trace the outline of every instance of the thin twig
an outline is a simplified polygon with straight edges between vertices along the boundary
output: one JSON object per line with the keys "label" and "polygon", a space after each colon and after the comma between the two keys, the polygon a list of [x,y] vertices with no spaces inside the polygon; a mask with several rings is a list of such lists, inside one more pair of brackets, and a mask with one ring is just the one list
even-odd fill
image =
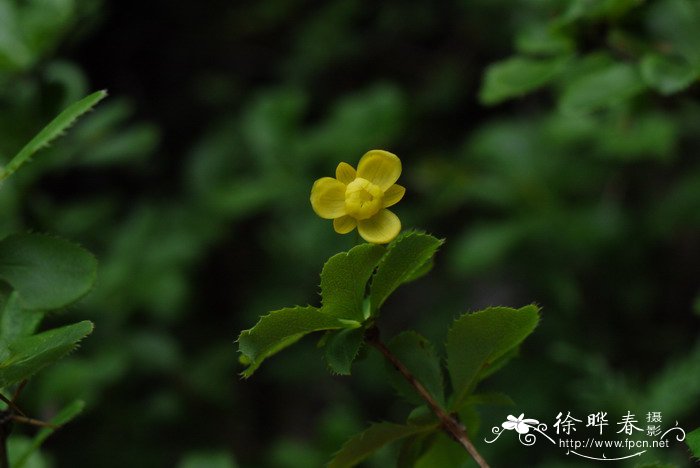
{"label": "thin twig", "polygon": [[426,402],[430,408],[440,421],[443,429],[453,438],[463,446],[481,468],[489,468],[488,464],[480,454],[467,435],[464,426],[452,416],[445,411],[432,396],[423,385],[409,370],[384,344],[380,339],[378,327],[372,326],[366,330],[365,341],[379,351],[419,394]]}
{"label": "thin twig", "polygon": [[24,380],[18,386],[13,395],[12,399],[9,399],[0,392],[0,401],[4,402],[8,408],[0,412],[0,468],[10,468],[7,446],[7,442],[11,432],[13,422],[27,424],[46,428],[57,429],[59,426],[32,418],[27,417],[15,403],[25,386],[28,380]]}
{"label": "thin twig", "polygon": [[60,426],[43,421],[32,418],[26,417],[27,416],[14,415],[11,419],[16,422],[24,424],[31,425],[44,428],[58,429]]}
{"label": "thin twig", "polygon": [[8,407],[8,409],[11,409],[23,416],[25,415],[21,410],[16,404],[14,400],[10,400],[1,393],[0,394],[0,401],[4,402]]}
{"label": "thin twig", "polygon": [[15,391],[13,394],[12,400],[13,402],[17,401],[17,400],[24,389],[28,382],[28,379],[25,379],[20,382]]}

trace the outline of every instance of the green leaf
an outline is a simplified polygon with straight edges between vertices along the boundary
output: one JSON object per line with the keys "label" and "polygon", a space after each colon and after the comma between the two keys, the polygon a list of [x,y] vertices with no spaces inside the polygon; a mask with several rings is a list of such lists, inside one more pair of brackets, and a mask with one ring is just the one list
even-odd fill
{"label": "green leaf", "polygon": [[518,32],[515,38],[515,44],[518,51],[525,54],[553,56],[570,53],[575,50],[575,44],[574,40],[558,28],[543,24],[536,24],[529,26]]}
{"label": "green leaf", "polygon": [[372,280],[370,296],[371,314],[375,315],[377,310],[381,307],[387,298],[401,285],[414,279],[426,268],[425,264],[431,260],[438,249],[444,242],[430,235],[414,231],[409,231],[396,238],[388,247],[386,253],[379,262],[376,272]]}
{"label": "green leaf", "polygon": [[668,95],[681,91],[689,86],[698,79],[700,72],[684,59],[680,57],[674,57],[657,53],[648,54],[641,60],[640,67],[641,75],[647,85],[659,91],[661,94]]}
{"label": "green leaf", "polygon": [[673,157],[678,138],[678,127],[672,115],[660,113],[646,113],[637,111],[633,114],[603,127],[597,136],[598,144],[602,154],[609,158],[616,158],[624,160],[636,160],[653,158],[659,160],[666,160]]}
{"label": "green leaf", "polygon": [[457,272],[472,275],[486,270],[502,261],[522,239],[526,234],[527,225],[520,222],[492,222],[487,224],[480,223],[470,226],[466,233],[457,239],[453,246],[451,260]]}
{"label": "green leaf", "polygon": [[426,432],[410,436],[404,440],[398,454],[396,466],[399,467],[414,467],[418,461],[432,444],[436,435],[434,432]]}
{"label": "green leaf", "polygon": [[[444,382],[439,358],[428,340],[416,332],[412,331],[405,331],[392,339],[387,346],[392,352],[408,369],[413,375],[426,389],[439,404],[444,405]],[[392,384],[398,393],[411,403],[422,406],[425,402],[417,392],[393,366],[387,364],[387,369]]]}
{"label": "green leaf", "polygon": [[426,404],[422,404],[414,408],[409,414],[406,421],[409,425],[425,425],[438,422],[437,417],[433,411]]}
{"label": "green leaf", "polygon": [[463,405],[457,410],[458,418],[467,430],[467,435],[475,439],[479,431],[481,424],[481,416],[474,405]]}
{"label": "green leaf", "polygon": [[692,453],[694,458],[700,459],[700,427],[691,432],[686,435],[686,442],[690,449]]}
{"label": "green leaf", "polygon": [[308,306],[304,307],[298,306],[274,311],[263,317],[259,321],[253,328],[242,331],[238,339],[239,349],[243,356],[243,360],[249,365],[241,374],[246,378],[250,377],[264,360],[296,342],[307,334],[318,331],[346,328],[358,327],[359,323],[349,323],[332,316],[314,307]]}
{"label": "green leaf", "polygon": [[328,464],[328,468],[343,468],[355,466],[383,447],[388,444],[407,437],[418,434],[433,431],[437,425],[421,426],[402,425],[386,422],[382,422],[373,424],[363,432],[353,437],[345,443],[340,450]]}
{"label": "green leaf", "polygon": [[[14,432],[8,439],[7,444],[7,449],[8,457],[10,462],[9,466],[14,468],[16,465],[15,460],[22,456],[22,454],[30,448],[32,444],[32,439],[23,435]],[[46,458],[41,452],[35,451],[24,464],[24,468],[50,468],[50,464]]]}
{"label": "green leaf", "polygon": [[65,240],[38,234],[19,234],[8,236],[0,242],[0,278],[8,282],[19,294],[22,307],[33,310],[50,310],[64,307],[79,299],[90,291],[96,279],[97,261],[89,252]]}
{"label": "green leaf", "polygon": [[358,354],[363,342],[364,328],[354,328],[352,329],[344,329],[336,332],[332,332],[325,345],[325,358],[328,365],[332,372],[341,375],[349,375],[351,372],[351,366]]}
{"label": "green leaf", "polygon": [[94,93],[71,105],[61,113],[45,127],[26,145],[19,152],[4,168],[0,168],[0,182],[11,175],[24,164],[39,150],[47,146],[55,139],[60,136],[75,123],[78,118],[93,108],[99,102],[107,96],[107,92],[103,90]]}
{"label": "green leaf", "polygon": [[510,349],[506,352],[494,360],[487,366],[482,369],[479,373],[477,377],[477,382],[481,381],[500,370],[509,362],[518,355],[519,349],[517,346]]}
{"label": "green leaf", "polygon": [[490,65],[486,71],[484,81],[479,96],[482,103],[489,105],[496,104],[510,98],[520,96],[543,86],[553,79],[561,71],[569,58],[539,59],[533,59],[516,56],[506,60]]}
{"label": "green leaf", "polygon": [[633,8],[638,7],[640,2],[637,0],[608,0],[592,2],[588,0],[571,0],[562,4],[568,6],[557,19],[557,23],[564,25],[586,18],[590,20],[599,20],[605,18],[609,20],[613,20],[623,15],[629,10]]}
{"label": "green leaf", "polygon": [[660,0],[652,3],[647,11],[647,21],[652,38],[655,43],[664,45],[664,49],[671,49],[673,53],[682,56],[695,66],[700,65],[700,5],[697,1],[679,0]]}
{"label": "green leaf", "polygon": [[637,70],[631,65],[624,63],[616,63],[573,80],[566,87],[559,101],[560,110],[564,113],[573,115],[584,114],[616,105],[633,97],[644,89],[644,84]]}
{"label": "green leaf", "polygon": [[0,387],[6,387],[29,377],[46,366],[63,357],[75,348],[79,342],[93,330],[93,324],[89,321],[83,321],[78,323],[54,329],[28,337],[21,338],[10,344],[8,357],[0,361]]}
{"label": "green leaf", "polygon": [[407,121],[408,98],[400,87],[385,82],[374,85],[361,91],[353,92],[340,98],[325,121],[311,131],[306,138],[298,140],[301,144],[302,154],[313,155],[323,155],[331,160],[340,159],[343,154],[363,153],[367,148],[387,146],[400,135]]}
{"label": "green leaf", "polygon": [[406,278],[405,283],[411,282],[421,278],[429,273],[433,269],[434,265],[434,259],[430,257],[423,265],[417,269]]}
{"label": "green leaf", "polygon": [[451,405],[452,409],[459,408],[477,381],[479,374],[522,342],[537,326],[539,319],[539,308],[532,304],[519,309],[503,307],[493,307],[477,312],[465,314],[456,320],[448,333],[446,349],[448,367],[454,391],[454,399]]}
{"label": "green leaf", "polygon": [[337,254],[330,258],[323,268],[321,278],[322,310],[327,313],[338,318],[362,321],[366,319],[363,309],[363,302],[368,281],[379,261],[386,251],[384,247],[367,243],[356,246],[349,251]]}
{"label": "green leaf", "polygon": [[10,355],[9,345],[17,339],[21,337],[28,336],[34,333],[40,322],[44,313],[22,309],[17,292],[12,292],[0,306],[0,361],[5,359]]}
{"label": "green leaf", "polygon": [[2,22],[2,28],[0,36],[0,68],[3,72],[20,70],[31,65],[33,61],[33,53],[24,41],[18,14],[19,6],[12,2],[4,1],[0,3],[0,19]]}
{"label": "green leaf", "polygon": [[434,468],[439,467],[464,468],[472,465],[468,464],[470,457],[463,447],[456,443],[444,433],[437,433],[435,437],[430,440],[429,446],[414,466],[414,468]]}
{"label": "green leaf", "polygon": [[[15,461],[13,459],[12,468],[22,468],[28,461],[32,454],[38,450],[46,439],[61,427],[56,428],[42,428],[33,439],[31,443]],[[83,411],[85,404],[83,400],[75,400],[56,414],[49,422],[56,426],[61,426],[68,423]]]}

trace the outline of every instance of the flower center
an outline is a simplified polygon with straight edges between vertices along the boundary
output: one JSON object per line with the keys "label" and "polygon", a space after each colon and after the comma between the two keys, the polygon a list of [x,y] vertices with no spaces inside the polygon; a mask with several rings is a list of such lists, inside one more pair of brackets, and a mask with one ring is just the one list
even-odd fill
{"label": "flower center", "polygon": [[358,220],[368,219],[377,213],[383,207],[383,191],[376,185],[363,178],[357,178],[347,185],[345,196],[345,206],[347,214]]}

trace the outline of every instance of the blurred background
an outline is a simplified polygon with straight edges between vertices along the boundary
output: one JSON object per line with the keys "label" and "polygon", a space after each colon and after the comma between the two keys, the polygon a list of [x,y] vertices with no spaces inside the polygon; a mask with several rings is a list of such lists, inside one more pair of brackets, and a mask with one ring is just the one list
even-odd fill
{"label": "blurred background", "polygon": [[[560,410],[578,416],[606,410],[613,421],[627,412],[663,411],[665,428],[677,423],[688,430],[700,426],[700,99],[700,6],[695,0],[574,0],[328,1],[0,0],[0,162],[6,161],[63,107],[94,90],[108,88],[111,97],[4,186],[0,195],[0,235],[19,230],[49,232],[79,242],[100,258],[99,284],[86,300],[48,319],[47,326],[88,318],[97,328],[76,353],[33,379],[20,403],[29,414],[42,418],[77,396],[87,400],[87,412],[49,439],[37,466],[242,467],[301,468],[322,466],[344,441],[374,420],[402,421],[410,407],[393,396],[380,359],[371,352],[353,367],[353,377],[331,377],[310,338],[270,360],[248,381],[239,380],[235,337],[266,312],[295,304],[318,304],[318,274],[326,258],[353,245],[353,236],[341,236],[312,212],[308,199],[313,180],[332,174],[339,160],[355,165],[365,150],[387,149],[402,157],[407,196],[396,208],[405,228],[418,227],[447,240],[430,275],[394,296],[385,306],[381,326],[386,337],[411,326],[440,344],[454,316],[489,305],[541,304],[544,320],[514,361],[483,388],[510,394],[517,406],[485,408],[475,440],[480,441],[509,414],[525,413],[551,425]],[[477,444],[493,466],[586,466],[543,444],[528,448],[505,436],[497,445]],[[647,452],[642,462],[689,466],[687,447],[677,442],[671,449]],[[391,466],[391,448],[367,463],[369,467]],[[488,67],[517,55],[510,68]],[[536,63],[520,70],[518,60]]]}

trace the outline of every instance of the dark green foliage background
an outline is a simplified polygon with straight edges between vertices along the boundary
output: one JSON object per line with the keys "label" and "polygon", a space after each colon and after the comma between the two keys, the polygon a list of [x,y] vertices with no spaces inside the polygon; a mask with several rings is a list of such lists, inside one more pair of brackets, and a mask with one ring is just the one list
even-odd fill
{"label": "dark green foliage background", "polygon": [[[1,187],[0,236],[28,228],[76,240],[100,259],[99,285],[86,299],[63,313],[50,316],[46,327],[90,318],[97,328],[77,353],[33,379],[21,404],[33,415],[43,416],[79,396],[87,400],[86,413],[45,443],[45,461],[56,466],[197,466],[226,466],[225,453],[243,467],[317,467],[369,421],[404,420],[408,406],[394,398],[381,361],[372,352],[354,366],[352,377],[330,377],[311,339],[266,362],[251,380],[241,381],[233,339],[265,312],[293,304],[318,304],[318,271],[329,256],[352,245],[353,236],[339,236],[309,208],[308,197],[313,179],[331,174],[340,160],[354,164],[368,148],[385,148],[402,157],[407,196],[395,209],[406,227],[419,227],[447,240],[430,275],[393,296],[384,307],[381,325],[387,338],[410,326],[440,343],[453,317],[491,304],[517,307],[536,301],[543,309],[543,320],[516,360],[489,381],[487,390],[508,392],[517,406],[485,410],[476,440],[480,441],[509,414],[523,413],[551,424],[559,410],[581,416],[601,410],[616,418],[627,412],[663,411],[667,427],[676,420],[688,430],[700,425],[700,90],[699,86],[700,4],[693,0],[624,1],[484,0],[437,2],[300,1],[296,0],[186,2],[182,1],[0,0],[4,32],[0,39],[0,161],[5,162],[63,107],[95,89],[108,88],[111,96],[61,140]],[[561,451],[540,444],[528,449],[505,437],[493,446],[477,442],[491,466],[574,466]],[[487,66],[518,53],[541,64],[535,71],[515,67],[505,85],[494,76],[496,90],[481,89]],[[644,462],[689,463],[686,447],[676,443],[672,449],[645,454]],[[671,57],[680,68],[662,69],[662,82],[641,65],[652,52]],[[581,77],[615,69],[590,87]],[[392,455],[386,450],[370,466],[387,466]]]}

